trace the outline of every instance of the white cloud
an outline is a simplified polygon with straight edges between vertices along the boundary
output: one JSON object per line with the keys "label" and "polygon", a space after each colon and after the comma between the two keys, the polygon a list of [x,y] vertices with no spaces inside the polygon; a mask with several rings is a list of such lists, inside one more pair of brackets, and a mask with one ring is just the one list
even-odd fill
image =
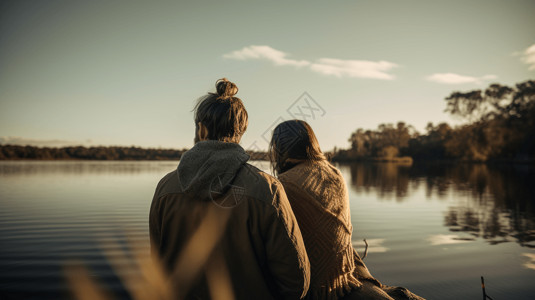
{"label": "white cloud", "polygon": [[386,61],[346,60],[331,58],[321,58],[313,62],[302,60],[289,59],[287,53],[277,50],[269,46],[260,46],[252,45],[239,50],[228,53],[223,55],[224,58],[240,60],[261,59],[272,61],[276,65],[281,66],[290,65],[298,67],[308,67],[312,71],[326,75],[339,77],[366,78],[388,80],[394,79],[394,75],[387,73],[392,69],[399,65]]}
{"label": "white cloud", "polygon": [[498,76],[490,74],[489,75],[485,75],[479,78],[482,80],[493,80],[498,78]]}
{"label": "white cloud", "polygon": [[480,84],[484,81],[492,80],[498,77],[495,75],[485,75],[480,77],[476,77],[456,74],[454,73],[436,73],[426,77],[426,80],[438,83],[447,84],[462,84],[471,83]]}
{"label": "white cloud", "polygon": [[396,64],[386,61],[377,61],[379,62],[360,60],[345,60],[329,58],[321,58],[311,65],[310,70],[327,75],[332,75],[338,77],[346,77],[367,78],[389,80],[394,79],[394,76],[388,73],[387,72],[396,67]]}
{"label": "white cloud", "polygon": [[465,243],[470,242],[476,240],[472,237],[464,238],[462,238],[456,235],[449,235],[437,234],[439,235],[434,235],[429,237],[428,240],[431,244],[432,245],[445,245],[452,244]]}
{"label": "white cloud", "polygon": [[277,65],[282,66],[286,65],[290,65],[299,67],[306,66],[310,64],[310,62],[305,60],[295,60],[287,58],[288,54],[270,47],[271,46],[259,46],[253,45],[236,51],[223,55],[224,58],[237,59],[237,60],[258,59],[263,59],[271,61]]}
{"label": "white cloud", "polygon": [[520,55],[521,55],[521,60],[525,63],[529,65],[528,70],[535,70],[535,44],[533,44],[533,45],[524,50]]}
{"label": "white cloud", "polygon": [[0,144],[7,145],[16,145],[46,147],[58,147],[78,145],[87,145],[93,142],[90,140],[83,141],[65,140],[54,139],[50,140],[40,139],[30,139],[21,137],[11,136],[4,136],[0,138]]}

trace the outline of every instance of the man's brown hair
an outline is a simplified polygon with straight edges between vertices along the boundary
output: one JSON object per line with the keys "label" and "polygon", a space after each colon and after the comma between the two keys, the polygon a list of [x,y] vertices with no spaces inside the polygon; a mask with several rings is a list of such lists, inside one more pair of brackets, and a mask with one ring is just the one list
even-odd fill
{"label": "man's brown hair", "polygon": [[[198,134],[200,122],[208,131],[207,139],[238,143],[240,142],[242,136],[246,130],[248,125],[248,114],[241,100],[234,96],[238,91],[238,86],[225,78],[216,81],[216,93],[209,93],[199,99],[194,109],[196,128],[196,135]],[[199,139],[196,136],[196,141]]]}

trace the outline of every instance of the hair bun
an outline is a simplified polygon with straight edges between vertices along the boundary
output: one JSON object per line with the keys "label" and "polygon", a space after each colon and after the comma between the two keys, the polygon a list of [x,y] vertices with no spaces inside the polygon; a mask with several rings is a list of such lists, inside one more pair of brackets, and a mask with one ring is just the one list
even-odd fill
{"label": "hair bun", "polygon": [[230,98],[237,94],[238,90],[238,87],[234,83],[230,81],[226,78],[222,78],[216,81],[216,88],[219,98],[225,99]]}

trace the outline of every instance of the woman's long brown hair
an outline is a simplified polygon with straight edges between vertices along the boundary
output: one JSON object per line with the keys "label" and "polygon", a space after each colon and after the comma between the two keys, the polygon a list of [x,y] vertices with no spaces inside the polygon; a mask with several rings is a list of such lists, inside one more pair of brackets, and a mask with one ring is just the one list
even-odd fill
{"label": "woman's long brown hair", "polygon": [[283,173],[301,162],[310,161],[317,161],[324,160],[325,156],[322,152],[316,137],[311,127],[307,122],[300,120],[290,120],[280,123],[274,130],[269,149],[269,155],[273,171],[275,175]]}

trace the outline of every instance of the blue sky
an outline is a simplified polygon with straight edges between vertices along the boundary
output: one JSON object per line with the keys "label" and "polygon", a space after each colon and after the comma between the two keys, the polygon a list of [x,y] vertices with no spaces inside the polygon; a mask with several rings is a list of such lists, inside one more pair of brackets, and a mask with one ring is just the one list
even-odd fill
{"label": "blue sky", "polygon": [[[461,123],[444,113],[445,99],[452,91],[465,91],[484,88],[494,82],[512,85],[535,77],[535,1],[476,1],[222,1],[218,2],[100,1],[2,1],[0,11],[0,142],[45,146],[82,145],[112,145],[183,148],[192,146],[194,126],[192,112],[196,99],[212,89],[217,78],[226,77],[235,82],[241,91],[236,95],[243,100],[249,113],[249,128],[242,140],[242,147],[266,149],[271,127],[278,122],[298,116],[306,111],[306,100],[317,110],[305,117],[315,131],[323,150],[347,147],[350,133],[358,128],[375,128],[382,123],[408,122],[422,133],[428,122]],[[299,98],[305,91],[313,100]]]}

